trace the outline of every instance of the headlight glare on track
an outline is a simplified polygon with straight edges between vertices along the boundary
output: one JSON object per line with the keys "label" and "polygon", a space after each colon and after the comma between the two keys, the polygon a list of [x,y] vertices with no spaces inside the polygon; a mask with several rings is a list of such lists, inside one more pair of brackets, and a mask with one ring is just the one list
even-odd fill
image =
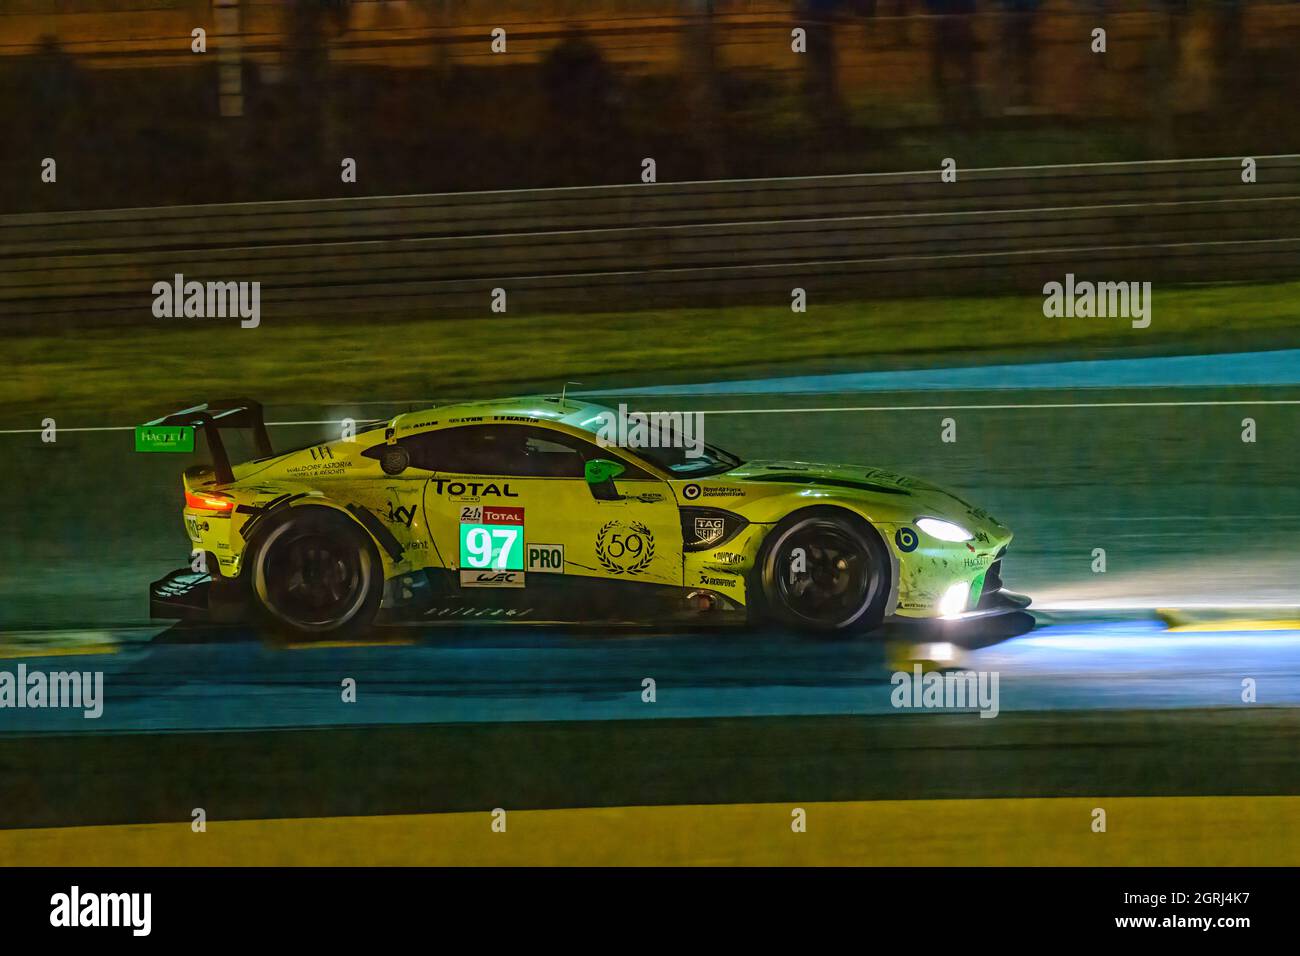
{"label": "headlight glare on track", "polygon": [[970,593],[971,588],[969,582],[959,582],[950,586],[944,593],[937,608],[942,618],[951,618],[960,616],[965,609]]}

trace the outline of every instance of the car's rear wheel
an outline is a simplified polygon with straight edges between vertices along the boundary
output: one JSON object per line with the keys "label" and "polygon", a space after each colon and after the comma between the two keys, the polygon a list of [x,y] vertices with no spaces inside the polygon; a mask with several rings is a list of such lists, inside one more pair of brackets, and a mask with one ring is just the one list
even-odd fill
{"label": "car's rear wheel", "polygon": [[767,536],[758,566],[761,604],[766,616],[797,630],[835,636],[848,636],[873,630],[881,624],[888,595],[891,575],[888,554],[875,531],[862,519],[838,508],[811,508],[788,516]]}
{"label": "car's rear wheel", "polygon": [[323,508],[293,509],[261,535],[254,548],[250,571],[252,589],[262,622],[277,631],[308,639],[345,638],[364,632],[372,623],[382,598],[383,582],[382,564],[370,538],[350,519]]}

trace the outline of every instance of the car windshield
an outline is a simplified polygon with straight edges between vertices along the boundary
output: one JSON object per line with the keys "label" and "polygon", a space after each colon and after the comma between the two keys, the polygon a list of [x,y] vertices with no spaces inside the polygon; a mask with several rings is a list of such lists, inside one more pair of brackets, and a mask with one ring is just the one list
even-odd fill
{"label": "car windshield", "polygon": [[[622,450],[649,462],[677,477],[707,477],[723,473],[737,467],[744,462],[739,457],[721,448],[696,440],[688,440],[676,425],[665,422],[652,431],[655,447],[645,447],[639,442],[621,441],[614,444]],[[580,422],[578,426],[598,435],[603,423],[601,417],[593,417]]]}
{"label": "car windshield", "polygon": [[706,477],[723,473],[737,467],[743,463],[740,458],[718,447],[705,444],[698,449],[699,454],[693,457],[687,455],[688,450],[680,447],[660,448],[644,448],[626,449],[636,455],[679,477]]}

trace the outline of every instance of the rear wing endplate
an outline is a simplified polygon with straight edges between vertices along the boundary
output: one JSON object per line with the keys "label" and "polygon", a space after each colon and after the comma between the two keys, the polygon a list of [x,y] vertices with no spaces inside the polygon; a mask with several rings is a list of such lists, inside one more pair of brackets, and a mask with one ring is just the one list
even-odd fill
{"label": "rear wing endplate", "polygon": [[176,412],[135,427],[135,450],[142,452],[193,452],[196,433],[202,432],[206,439],[217,482],[228,483],[234,480],[231,464],[220,434],[222,429],[243,429],[252,431],[258,457],[271,457],[273,453],[265,423],[262,404],[249,399],[240,398],[214,401]]}

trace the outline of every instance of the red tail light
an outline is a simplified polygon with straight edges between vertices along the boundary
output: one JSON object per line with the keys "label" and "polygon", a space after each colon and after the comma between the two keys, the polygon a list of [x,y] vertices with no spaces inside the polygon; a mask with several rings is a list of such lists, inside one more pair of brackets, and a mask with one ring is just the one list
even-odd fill
{"label": "red tail light", "polygon": [[236,504],[231,500],[185,490],[186,508],[219,512],[231,512]]}

